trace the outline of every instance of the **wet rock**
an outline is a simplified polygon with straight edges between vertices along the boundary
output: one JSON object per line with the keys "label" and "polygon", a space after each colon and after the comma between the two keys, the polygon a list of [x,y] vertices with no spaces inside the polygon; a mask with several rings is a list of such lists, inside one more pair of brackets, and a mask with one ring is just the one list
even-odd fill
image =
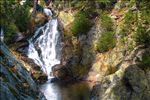
{"label": "wet rock", "polygon": [[60,81],[60,79],[58,78],[51,78],[50,81],[52,83]]}
{"label": "wet rock", "polygon": [[48,76],[45,74],[41,74],[43,75],[39,75],[37,79],[37,81],[39,84],[43,84],[44,83],[48,80]]}
{"label": "wet rock", "polygon": [[61,79],[66,77],[67,76],[67,72],[65,66],[59,64],[52,67],[52,69],[53,74],[56,78],[60,78]]}
{"label": "wet rock", "polygon": [[65,81],[73,79],[73,76],[72,71],[68,66],[59,64],[52,67],[52,69],[53,75],[57,78],[63,80],[67,80]]}

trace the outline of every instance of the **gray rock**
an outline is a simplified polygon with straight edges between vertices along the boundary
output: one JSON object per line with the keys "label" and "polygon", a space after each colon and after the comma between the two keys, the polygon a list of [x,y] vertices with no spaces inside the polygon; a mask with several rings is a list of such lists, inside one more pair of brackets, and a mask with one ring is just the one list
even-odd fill
{"label": "gray rock", "polygon": [[[36,84],[33,80],[30,75],[25,68],[22,63],[17,60],[11,53],[7,47],[4,43],[0,42],[1,47],[0,50],[0,62],[1,60],[0,67],[0,71],[1,75],[0,79],[1,85],[0,83],[1,99],[4,100],[36,100],[34,99],[42,100],[41,98],[46,98],[42,95],[40,96],[39,97],[40,93]],[[44,100],[46,99],[42,99]]]}
{"label": "gray rock", "polygon": [[124,80],[125,78],[126,85],[130,85],[134,92],[139,93],[145,92],[144,91],[147,87],[148,89],[148,82],[145,75],[144,71],[137,67],[138,66],[132,65],[128,67],[125,71]]}
{"label": "gray rock", "polygon": [[5,82],[0,81],[1,86],[0,93],[1,93],[0,98],[4,100],[17,100],[17,99],[12,93],[8,87],[7,84],[3,83]]}

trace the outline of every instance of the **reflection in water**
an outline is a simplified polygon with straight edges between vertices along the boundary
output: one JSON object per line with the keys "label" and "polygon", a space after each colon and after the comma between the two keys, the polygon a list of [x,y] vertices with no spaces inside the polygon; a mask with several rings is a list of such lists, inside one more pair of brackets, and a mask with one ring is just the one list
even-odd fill
{"label": "reflection in water", "polygon": [[60,85],[56,83],[52,83],[48,82],[44,84],[43,84],[40,89],[41,89],[41,90],[44,94],[46,96],[47,100],[90,100],[90,91],[88,85],[84,82],[73,83],[71,84]]}
{"label": "reflection in water", "polygon": [[41,85],[40,89],[42,93],[43,92],[47,100],[61,100],[60,93],[60,91],[58,90],[60,90],[58,86],[57,85],[57,84],[50,83],[49,80],[48,82],[42,85]]}

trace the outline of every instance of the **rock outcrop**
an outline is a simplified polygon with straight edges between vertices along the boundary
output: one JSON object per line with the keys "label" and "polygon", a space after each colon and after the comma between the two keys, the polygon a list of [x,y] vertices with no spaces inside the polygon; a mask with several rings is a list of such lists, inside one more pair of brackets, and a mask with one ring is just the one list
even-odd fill
{"label": "rock outcrop", "polygon": [[[146,64],[141,66],[141,63],[146,59],[144,59],[146,55],[149,56],[150,56],[150,47],[146,48],[142,45],[137,47],[127,56],[124,56],[124,60],[123,60],[115,67],[119,68],[114,72],[107,75],[108,74],[104,75],[103,73],[99,72],[97,72],[101,77],[98,78],[98,80],[97,84],[93,87],[92,96],[92,100],[149,100],[150,96],[150,88],[149,79],[150,65]],[[105,67],[104,65],[103,67],[107,69],[106,65]],[[107,71],[109,71],[108,69]],[[103,72],[105,72],[104,70]]]}
{"label": "rock outcrop", "polygon": [[40,93],[36,84],[31,77],[29,73],[25,68],[21,62],[14,57],[8,48],[4,43],[0,42],[0,72],[1,74],[0,78],[1,86],[0,93],[1,91],[1,96],[0,98],[4,100],[33,100],[37,99],[41,100],[45,100],[45,99],[44,95],[41,92]]}
{"label": "rock outcrop", "polygon": [[[128,19],[128,23],[126,17],[129,17],[130,12],[131,13],[138,13],[137,9],[134,9],[136,4],[127,1],[124,4],[122,0],[119,0],[116,5],[112,11],[110,15],[114,22],[115,28],[116,26],[115,33],[116,39],[117,39],[115,47],[105,52],[99,53],[96,54],[95,59],[93,63],[89,73],[88,80],[92,80],[95,81],[95,84],[92,91],[92,95],[91,96],[92,100],[149,100],[150,96],[149,71],[150,73],[150,46],[146,44],[150,42],[144,43],[141,45],[138,44],[134,37],[136,28],[140,28],[135,24],[133,25],[134,21],[136,23],[134,20],[130,26],[129,23],[132,19]],[[122,34],[124,29],[128,30],[126,33],[126,37]],[[139,16],[140,24],[141,22],[144,26],[143,22],[147,19],[140,19],[140,17]],[[143,31],[139,37],[145,39],[141,36],[147,32]],[[147,33],[147,38],[149,38],[148,34]],[[126,23],[127,25],[129,27],[126,27]],[[131,29],[127,28],[131,27]]]}

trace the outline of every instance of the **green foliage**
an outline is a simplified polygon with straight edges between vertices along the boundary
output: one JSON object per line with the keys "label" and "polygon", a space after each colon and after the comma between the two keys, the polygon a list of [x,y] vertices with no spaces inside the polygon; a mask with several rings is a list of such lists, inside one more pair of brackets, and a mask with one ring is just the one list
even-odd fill
{"label": "green foliage", "polygon": [[102,52],[108,51],[108,50],[113,48],[114,46],[115,48],[116,42],[116,38],[114,36],[114,32],[106,32],[104,33],[103,33],[101,37],[99,39],[97,43],[97,51],[101,53]]}
{"label": "green foliage", "polygon": [[84,5],[88,3],[84,0],[72,0],[71,2],[71,6],[74,7],[79,8],[83,6],[86,6]]}
{"label": "green foliage", "polygon": [[28,24],[30,17],[29,10],[29,6],[27,4],[23,5],[20,5],[17,1],[13,0],[1,0],[0,3],[1,8],[0,13],[1,18],[0,25],[1,26],[4,28],[5,38],[6,42],[10,42],[12,38],[12,37],[16,31],[25,32],[26,32],[27,28],[28,28]]}
{"label": "green foliage", "polygon": [[87,15],[83,12],[80,12],[75,15],[75,19],[71,28],[71,32],[76,36],[80,34],[86,34],[90,29],[92,25],[91,21],[89,20]]}
{"label": "green foliage", "polygon": [[137,23],[137,16],[136,12],[134,12],[130,10],[125,14],[124,21],[124,25],[121,31],[120,32],[120,33],[123,37],[129,35],[133,30],[131,29],[135,28],[135,26]]}
{"label": "green foliage", "polygon": [[148,46],[149,44],[150,46],[150,30],[148,31],[143,27],[141,25],[137,27],[137,30],[135,34],[134,33],[134,38],[137,44],[138,45],[143,44]]}
{"label": "green foliage", "polygon": [[28,27],[28,23],[30,19],[29,9],[28,5],[20,6],[19,4],[17,8],[16,6],[14,18],[15,19],[15,23],[18,28],[21,32],[25,32],[26,31]]}
{"label": "green foliage", "polygon": [[98,1],[99,5],[100,3],[101,9],[107,10],[110,10],[114,5],[117,1],[118,0],[96,0],[97,3]]}
{"label": "green foliage", "polygon": [[150,68],[150,54],[145,55],[142,59],[142,60],[139,65],[140,68],[145,69]]}
{"label": "green foliage", "polygon": [[98,0],[96,1],[100,2],[107,3],[105,4],[112,2],[109,0]]}
{"label": "green foliage", "polygon": [[105,31],[113,31],[113,23],[111,18],[104,12],[103,11],[100,17],[101,21],[101,26],[102,24],[103,29],[105,29]]}
{"label": "green foliage", "polygon": [[[131,9],[129,9],[129,11],[125,14],[124,21],[123,25],[121,29],[120,34],[122,36],[122,40],[123,39],[129,35],[130,34],[132,34],[133,38],[132,38],[136,43],[136,45],[144,44],[145,45],[150,45],[150,32],[148,28],[150,23],[150,19],[149,21],[150,15],[149,7],[148,3],[150,3],[149,1],[145,0],[135,2],[135,0],[131,0],[129,4],[130,4]],[[132,8],[135,4],[136,2],[136,5],[137,9],[132,10]]]}
{"label": "green foliage", "polygon": [[13,23],[10,23],[9,26],[8,24],[6,28],[4,28],[5,32],[4,35],[5,33],[5,39],[4,39],[7,43],[10,42],[11,42],[12,37],[17,30],[18,30],[17,26]]}
{"label": "green foliage", "polygon": [[100,22],[102,27],[104,31],[99,39],[98,40],[97,45],[96,49],[97,47],[97,51],[101,53],[102,52],[108,51],[108,50],[113,48],[114,46],[115,48],[116,42],[116,38],[113,36],[115,35],[113,31],[114,31],[113,23],[111,18],[108,16],[107,12],[101,11],[100,18]]}
{"label": "green foliage", "polygon": [[139,16],[140,16],[137,21],[137,27],[136,31],[134,35],[134,40],[136,41],[137,45],[143,44],[147,46],[149,46],[150,44],[150,32],[149,28],[150,22],[149,17],[150,19],[150,12],[149,8],[150,6],[147,4],[150,4],[150,2],[146,0],[144,2],[144,0],[140,2],[139,3],[139,8],[140,12],[138,12]]}

